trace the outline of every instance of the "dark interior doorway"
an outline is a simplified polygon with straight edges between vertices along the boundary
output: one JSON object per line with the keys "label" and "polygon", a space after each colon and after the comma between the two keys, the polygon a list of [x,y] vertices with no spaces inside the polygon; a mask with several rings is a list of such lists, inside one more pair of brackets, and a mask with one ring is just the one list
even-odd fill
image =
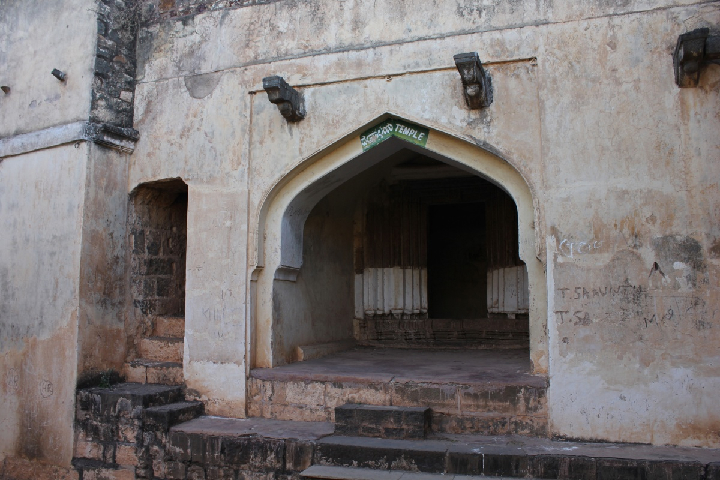
{"label": "dark interior doorway", "polygon": [[430,205],[428,209],[428,250],[427,254],[428,276],[428,313],[430,319],[474,319],[487,317],[487,268],[485,230],[485,203],[467,203],[465,204]]}

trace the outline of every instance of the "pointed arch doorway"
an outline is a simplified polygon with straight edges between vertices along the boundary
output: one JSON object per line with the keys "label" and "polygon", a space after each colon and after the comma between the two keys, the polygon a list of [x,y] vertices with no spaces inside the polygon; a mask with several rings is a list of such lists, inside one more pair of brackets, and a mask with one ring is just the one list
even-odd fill
{"label": "pointed arch doorway", "polygon": [[546,312],[547,299],[544,269],[536,254],[532,189],[510,162],[461,138],[387,114],[298,164],[267,194],[258,217],[257,268],[253,275],[253,307],[247,413],[252,416],[290,420],[334,421],[336,407],[345,403],[432,407],[432,429],[439,432],[512,433],[546,436],[547,432],[546,380],[547,364]]}
{"label": "pointed arch doorway", "polygon": [[[375,310],[374,316],[412,320],[424,316],[461,317],[469,312],[490,317],[499,315],[507,320],[527,319],[531,370],[542,375],[547,371],[546,305],[547,298],[544,268],[536,256],[535,212],[531,187],[508,160],[458,137],[387,113],[298,164],[267,193],[258,216],[257,267],[253,275],[254,299],[250,351],[251,367],[270,368],[297,361],[297,347],[330,343],[352,338],[363,341],[361,329],[367,328],[369,310]],[[413,222],[407,211],[395,211],[373,216],[366,212],[382,189],[387,194],[399,183],[434,183],[445,183],[446,197],[464,197],[460,200],[449,198],[427,203],[416,222],[443,222],[453,210],[469,211],[485,202],[485,208],[475,208],[476,216],[467,225],[484,220],[486,231],[489,216],[496,219],[503,209],[512,212],[509,223],[506,217],[501,230],[463,233],[471,244],[473,235],[496,245],[491,253],[485,244],[485,259],[475,251],[475,260],[486,268],[469,288],[476,288],[477,298],[455,308],[437,301],[431,306],[427,301],[444,289],[428,278],[428,263],[443,264],[442,254],[433,253],[432,246],[448,252],[450,243],[442,247],[442,226],[429,233],[426,225],[414,229],[419,236],[430,240],[430,252],[420,237],[408,253],[391,237],[404,235],[398,230],[377,228],[371,233],[366,222]],[[402,267],[402,261],[366,266],[369,252],[377,258],[399,257],[410,264],[398,278],[387,279],[387,268]],[[518,289],[504,300],[513,307],[498,306],[498,293],[510,275]],[[501,209],[487,209],[491,198],[500,199]],[[331,225],[322,218],[344,218],[343,225]],[[450,279],[453,275],[436,268],[436,276]],[[320,232],[309,236],[307,226]],[[386,269],[382,272],[369,272],[365,269]],[[448,292],[463,290],[450,286]]]}

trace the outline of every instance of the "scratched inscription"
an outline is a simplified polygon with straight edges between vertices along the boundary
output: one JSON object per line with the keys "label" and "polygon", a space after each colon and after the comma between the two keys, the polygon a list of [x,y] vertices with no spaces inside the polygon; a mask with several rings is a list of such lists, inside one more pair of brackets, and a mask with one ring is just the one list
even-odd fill
{"label": "scratched inscription", "polygon": [[633,285],[628,280],[618,285],[558,287],[556,297],[558,308],[554,311],[558,325],[589,326],[596,323],[633,322],[643,328],[657,327],[678,330],[688,325],[698,330],[707,330],[712,328],[718,318],[718,309],[713,307],[704,299],[697,295],[683,294],[651,290],[641,285]]}

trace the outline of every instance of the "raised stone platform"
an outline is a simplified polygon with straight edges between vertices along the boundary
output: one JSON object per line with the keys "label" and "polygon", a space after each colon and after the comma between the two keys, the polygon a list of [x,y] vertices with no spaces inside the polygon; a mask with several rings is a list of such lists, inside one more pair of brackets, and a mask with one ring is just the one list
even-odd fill
{"label": "raised stone platform", "polygon": [[432,431],[451,433],[477,433],[490,435],[517,434],[543,436],[547,435],[546,377],[531,375],[527,350],[423,350],[380,348],[358,348],[322,358],[269,369],[252,370],[249,385],[248,415],[255,417],[309,421],[335,421],[335,408],[350,403],[385,406],[432,408]]}

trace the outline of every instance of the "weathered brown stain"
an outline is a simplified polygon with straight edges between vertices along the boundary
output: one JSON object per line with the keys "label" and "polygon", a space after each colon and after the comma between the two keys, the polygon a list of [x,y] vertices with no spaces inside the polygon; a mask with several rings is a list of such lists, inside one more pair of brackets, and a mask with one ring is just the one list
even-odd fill
{"label": "weathered brown stain", "polygon": [[7,351],[3,357],[6,368],[3,383],[0,387],[7,406],[14,405],[16,409],[17,426],[9,425],[4,426],[8,431],[18,430],[14,449],[10,456],[22,458],[35,462],[51,464],[62,467],[69,467],[72,454],[72,430],[75,377],[76,373],[74,369],[76,353],[76,316],[74,313],[64,326],[57,329],[51,339],[41,340],[36,337],[27,337],[24,349]]}

